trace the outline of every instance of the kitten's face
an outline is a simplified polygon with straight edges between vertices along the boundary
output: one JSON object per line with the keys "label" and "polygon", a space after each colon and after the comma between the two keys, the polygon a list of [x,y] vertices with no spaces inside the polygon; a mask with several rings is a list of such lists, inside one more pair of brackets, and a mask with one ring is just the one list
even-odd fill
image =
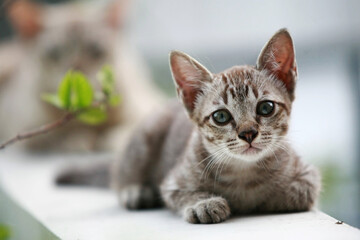
{"label": "kitten's face", "polygon": [[218,74],[212,74],[198,62],[187,55],[179,52],[172,52],[170,62],[178,93],[190,117],[198,127],[208,151],[216,157],[223,158],[237,159],[248,162],[255,162],[265,156],[273,155],[275,150],[279,148],[284,148],[284,136],[287,132],[292,102],[294,98],[294,91],[297,74],[295,55],[291,38],[287,30],[281,30],[273,36],[260,55],[256,67],[248,66],[237,66]]}
{"label": "kitten's face", "polygon": [[281,82],[277,81],[265,71],[261,71],[249,66],[242,67],[234,67],[222,73],[214,75],[212,81],[204,85],[202,97],[198,97],[198,102],[193,114],[199,129],[203,136],[209,151],[213,152],[217,151],[226,153],[232,157],[247,161],[254,161],[267,155],[273,154],[274,149],[282,146],[284,141],[283,136],[287,133],[291,102],[287,93],[286,89]]}

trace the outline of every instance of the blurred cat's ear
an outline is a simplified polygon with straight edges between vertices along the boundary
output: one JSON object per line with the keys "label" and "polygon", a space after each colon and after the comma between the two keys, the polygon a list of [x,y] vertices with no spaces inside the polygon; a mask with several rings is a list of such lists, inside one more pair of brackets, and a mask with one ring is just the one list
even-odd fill
{"label": "blurred cat's ear", "polygon": [[291,37],[289,33],[286,29],[281,29],[274,35],[264,47],[261,52],[258,58],[256,67],[260,70],[266,69],[268,71],[276,77],[283,82],[289,94],[291,100],[294,100],[294,92],[296,83],[297,75],[297,66],[295,56],[295,52],[293,42]]}
{"label": "blurred cat's ear", "polygon": [[105,19],[106,21],[111,27],[116,29],[122,26],[125,22],[129,13],[130,1],[128,0],[114,0],[109,2],[111,3],[107,6]]}
{"label": "blurred cat's ear", "polygon": [[26,38],[30,38],[34,37],[41,31],[42,27],[42,11],[41,7],[34,3],[30,1],[18,0],[13,3],[9,6],[8,11],[9,18],[12,24],[17,31],[22,37]]}
{"label": "blurred cat's ear", "polygon": [[178,96],[182,100],[184,105],[191,116],[195,106],[198,97],[202,92],[203,84],[212,81],[212,75],[207,69],[194,59],[188,55],[184,53],[177,51],[172,51],[170,55],[170,64],[172,75],[176,85]]}

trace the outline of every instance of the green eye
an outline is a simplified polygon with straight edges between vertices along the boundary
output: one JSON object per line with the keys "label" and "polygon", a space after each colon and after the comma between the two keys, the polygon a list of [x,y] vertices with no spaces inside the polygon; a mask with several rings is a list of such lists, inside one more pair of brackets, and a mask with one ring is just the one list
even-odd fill
{"label": "green eye", "polygon": [[258,115],[265,116],[269,116],[274,110],[274,103],[271,101],[262,101],[264,102],[260,102],[257,107],[256,111]]}
{"label": "green eye", "polygon": [[224,110],[219,110],[213,113],[212,116],[215,122],[216,123],[222,125],[227,124],[232,118],[231,114],[226,110],[222,109]]}

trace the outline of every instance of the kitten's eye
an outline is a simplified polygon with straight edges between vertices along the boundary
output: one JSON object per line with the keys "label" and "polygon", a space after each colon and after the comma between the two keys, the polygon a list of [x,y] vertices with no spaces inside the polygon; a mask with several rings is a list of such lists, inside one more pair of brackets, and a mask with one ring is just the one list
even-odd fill
{"label": "kitten's eye", "polygon": [[212,116],[215,122],[216,123],[220,125],[223,125],[228,123],[232,118],[231,114],[226,110],[222,109],[223,110],[219,110],[213,113]]}
{"label": "kitten's eye", "polygon": [[256,111],[258,115],[265,116],[269,116],[274,110],[274,103],[271,101],[262,101],[264,102],[260,102],[257,107]]}

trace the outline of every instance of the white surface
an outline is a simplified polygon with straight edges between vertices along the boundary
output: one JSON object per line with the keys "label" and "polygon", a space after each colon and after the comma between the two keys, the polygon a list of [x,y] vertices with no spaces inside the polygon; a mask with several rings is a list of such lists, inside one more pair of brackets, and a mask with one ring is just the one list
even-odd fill
{"label": "white surface", "polygon": [[360,230],[345,224],[336,224],[337,220],[319,211],[291,214],[283,214],[259,216],[233,217],[224,223],[209,225],[196,225],[188,224],[179,217],[167,210],[129,211],[119,208],[115,196],[111,191],[87,188],[63,187],[59,188],[53,185],[54,174],[60,167],[72,162],[77,158],[89,160],[89,156],[83,157],[77,156],[47,156],[35,158],[0,152],[0,182],[7,193],[54,233],[63,239],[146,239],[278,239],[360,239]]}

